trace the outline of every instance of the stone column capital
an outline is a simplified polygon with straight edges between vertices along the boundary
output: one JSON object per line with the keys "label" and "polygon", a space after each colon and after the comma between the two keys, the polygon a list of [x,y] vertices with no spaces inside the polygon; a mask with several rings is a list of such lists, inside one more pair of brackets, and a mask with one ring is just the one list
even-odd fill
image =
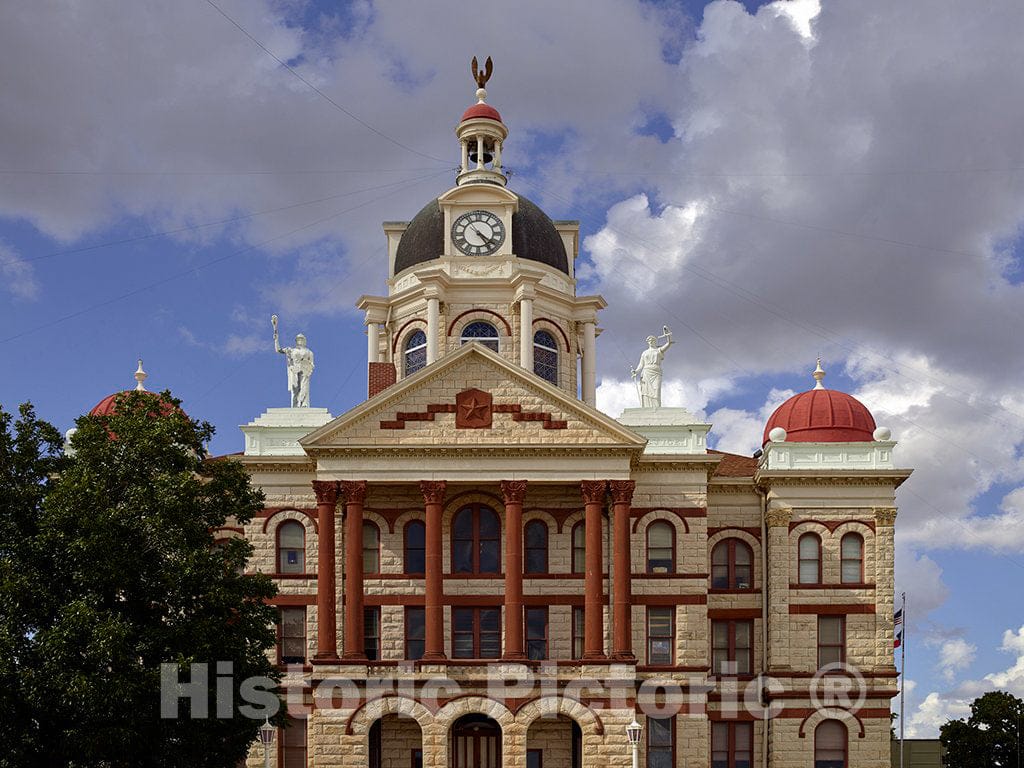
{"label": "stone column capital", "polygon": [[339,481],[339,490],[345,499],[346,503],[364,503],[367,491],[367,481],[362,480],[358,481]]}
{"label": "stone column capital", "polygon": [[586,504],[603,503],[605,494],[607,489],[607,480],[583,480],[581,483],[581,493]]}
{"label": "stone column capital", "polygon": [[874,517],[877,526],[886,527],[890,527],[894,526],[898,511],[896,507],[876,507],[874,510]]}
{"label": "stone column capital", "polygon": [[770,509],[766,511],[764,516],[765,522],[768,527],[784,527],[788,526],[792,518],[792,509],[787,507],[779,507],[781,508]]}
{"label": "stone column capital", "polygon": [[315,480],[311,482],[318,504],[336,504],[338,495],[338,481],[325,481]]}
{"label": "stone column capital", "polygon": [[431,504],[441,504],[444,500],[447,485],[446,481],[421,481],[419,487],[426,503]]}
{"label": "stone column capital", "polygon": [[619,504],[627,504],[631,503],[636,484],[634,480],[611,480],[608,485],[614,503]]}
{"label": "stone column capital", "polygon": [[504,480],[500,482],[500,487],[505,504],[515,503],[520,504],[524,501],[525,495],[527,488],[527,480]]}

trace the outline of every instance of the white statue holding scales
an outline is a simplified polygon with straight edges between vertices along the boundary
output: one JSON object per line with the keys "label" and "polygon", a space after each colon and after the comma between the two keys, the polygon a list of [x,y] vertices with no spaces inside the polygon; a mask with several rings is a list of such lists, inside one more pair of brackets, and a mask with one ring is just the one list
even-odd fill
{"label": "white statue holding scales", "polygon": [[[667,326],[663,326],[663,335],[656,337],[652,335],[647,337],[648,348],[641,353],[640,359],[636,368],[631,369],[631,374],[637,387],[641,408],[659,408],[661,404],[662,364],[664,354],[672,344],[672,334]],[[656,344],[661,337],[667,339],[666,343],[660,347]]]}
{"label": "white statue holding scales", "polygon": [[309,408],[310,404],[309,395],[309,382],[314,369],[314,354],[307,346],[306,337],[300,333],[296,336],[296,347],[283,347],[279,346],[278,325],[278,315],[273,315],[271,319],[274,331],[274,341],[275,351],[285,355],[287,361],[288,387],[291,397],[291,407]]}

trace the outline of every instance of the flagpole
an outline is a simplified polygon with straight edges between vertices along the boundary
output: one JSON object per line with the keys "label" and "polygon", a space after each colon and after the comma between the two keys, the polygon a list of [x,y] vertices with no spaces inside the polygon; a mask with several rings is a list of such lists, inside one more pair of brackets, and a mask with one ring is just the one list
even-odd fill
{"label": "flagpole", "polygon": [[902,621],[901,626],[902,630],[900,646],[901,652],[900,687],[900,768],[904,768],[904,745],[905,741],[904,737],[905,719],[904,715],[905,707],[905,659],[907,618],[906,609],[906,592],[901,592],[902,604],[901,613]]}

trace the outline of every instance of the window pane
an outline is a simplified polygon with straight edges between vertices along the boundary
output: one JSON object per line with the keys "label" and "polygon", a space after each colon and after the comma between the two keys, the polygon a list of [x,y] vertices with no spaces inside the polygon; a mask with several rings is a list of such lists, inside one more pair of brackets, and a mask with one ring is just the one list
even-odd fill
{"label": "window pane", "polygon": [[735,561],[737,565],[752,565],[752,550],[745,544],[736,540],[735,545]]}
{"label": "window pane", "polygon": [[304,545],[304,528],[300,523],[293,521],[288,521],[281,525],[279,531],[279,539],[281,547],[296,548],[302,548]]}
{"label": "window pane", "polygon": [[817,561],[801,561],[799,568],[799,583],[804,584],[813,584],[818,582],[818,565]]}
{"label": "window pane", "polygon": [[524,535],[525,545],[528,548],[539,548],[547,546],[547,526],[542,522],[534,520],[527,524]]}
{"label": "window pane", "polygon": [[406,528],[406,545],[410,547],[421,548],[425,548],[425,524],[420,521],[411,521]]}
{"label": "window pane", "polygon": [[728,622],[713,622],[712,626],[713,646],[716,648],[728,648]]}
{"label": "window pane", "polygon": [[573,645],[573,658],[581,658],[583,654],[584,632],[584,611],[583,607],[573,606],[573,629],[572,633]]}
{"label": "window pane", "polygon": [[457,513],[453,522],[453,534],[456,538],[465,539],[472,539],[473,533],[473,514],[471,509],[467,508]]}
{"label": "window pane", "polygon": [[501,617],[501,610],[498,608],[488,608],[486,609],[480,609],[480,626],[481,632],[496,632],[500,631]]}
{"label": "window pane", "polygon": [[716,752],[728,751],[729,731],[729,723],[717,722],[712,724],[712,750]]}
{"label": "window pane", "polygon": [[491,510],[487,508],[481,508],[479,511],[479,534],[481,538],[497,538],[500,533],[500,525],[497,515]]}
{"label": "window pane", "polygon": [[472,564],[473,544],[472,540],[466,541],[456,540],[453,547],[453,562],[452,567],[454,573],[471,573],[473,569]]}
{"label": "window pane", "polygon": [[481,541],[479,552],[479,573],[497,573],[500,569],[500,546],[498,541]]}
{"label": "window pane", "polygon": [[735,644],[737,648],[751,648],[752,624],[749,622],[737,622],[735,625]]}
{"label": "window pane", "polygon": [[735,566],[735,588],[740,589],[748,589],[752,587],[752,567],[749,565],[738,565]]}
{"label": "window pane", "polygon": [[380,636],[380,608],[375,606],[365,608],[363,617],[364,625],[364,651],[368,660],[378,660],[380,656],[379,642]]}
{"label": "window pane", "polygon": [[581,523],[575,526],[572,531],[573,546],[572,563],[572,573],[585,573],[585,526]]}
{"label": "window pane", "polygon": [[818,539],[813,535],[803,535],[799,542],[799,551],[801,559],[812,559],[816,560],[818,557],[819,546]]}
{"label": "window pane", "polygon": [[842,619],[839,617],[819,617],[818,627],[819,635],[819,643],[833,645],[841,643],[842,639]]}
{"label": "window pane", "polygon": [[526,549],[525,562],[525,572],[528,574],[540,574],[546,572],[547,561],[545,549]]}
{"label": "window pane", "polygon": [[650,609],[648,615],[649,630],[652,635],[659,636],[668,636],[671,632],[671,623],[672,617],[670,608],[658,608],[656,609]]}
{"label": "window pane", "polygon": [[728,588],[729,584],[729,570],[728,565],[713,565],[711,575],[711,584],[712,588]]}
{"label": "window pane", "polygon": [[453,609],[453,630],[457,632],[472,632],[473,628],[474,618],[472,609],[464,608]]}
{"label": "window pane", "polygon": [[663,522],[654,522],[647,528],[649,546],[657,548],[671,548],[674,536],[674,530],[670,524]]}
{"label": "window pane", "polygon": [[818,660],[819,667],[824,667],[833,664],[837,664],[842,662],[841,648],[829,646],[828,647],[819,647]]}
{"label": "window pane", "polygon": [[855,584],[861,582],[861,565],[859,560],[855,561],[843,560],[842,567],[841,579],[843,583],[850,584]]}
{"label": "window pane", "polygon": [[528,750],[527,755],[526,768],[542,768],[541,750]]}
{"label": "window pane", "polygon": [[425,549],[410,549],[406,551],[405,568],[405,572],[411,574],[420,574],[425,573]]}
{"label": "window pane", "polygon": [[862,551],[862,540],[857,534],[847,534],[842,539],[841,543],[842,557],[847,558],[860,559]]}
{"label": "window pane", "polygon": [[527,608],[526,625],[527,636],[532,639],[543,639],[546,637],[547,623],[547,610],[544,608]]}
{"label": "window pane", "polygon": [[379,543],[380,535],[378,527],[371,523],[364,523],[363,528],[363,573],[375,574],[380,572],[379,553]]}
{"label": "window pane", "polygon": [[647,718],[648,736],[648,744],[651,746],[672,746],[672,718]]}

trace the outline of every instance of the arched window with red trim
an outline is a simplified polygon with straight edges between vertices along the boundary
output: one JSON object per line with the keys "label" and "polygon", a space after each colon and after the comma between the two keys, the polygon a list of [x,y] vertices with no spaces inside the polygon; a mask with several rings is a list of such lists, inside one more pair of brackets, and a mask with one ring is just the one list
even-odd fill
{"label": "arched window with red trim", "polygon": [[473,504],[461,508],[454,517],[452,523],[452,573],[495,574],[499,572],[501,567],[500,546],[500,521],[493,509],[481,504]]}
{"label": "arched window with red trim", "polygon": [[841,554],[841,582],[847,584],[864,583],[864,538],[858,533],[847,533],[842,537],[840,546]]}
{"label": "arched window with red trim", "polygon": [[736,538],[727,538],[717,543],[712,550],[711,563],[711,588],[716,589],[753,589],[753,553],[751,547],[745,542]]}
{"label": "arched window with red trim", "polygon": [[404,530],[403,555],[403,569],[405,574],[425,574],[425,523],[421,520],[412,520],[407,523]]}
{"label": "arched window with red trim", "polygon": [[648,525],[646,531],[646,547],[647,573],[675,573],[675,547],[676,531],[672,524],[663,520],[658,520]]}
{"label": "arched window with red trim", "polygon": [[298,574],[305,573],[305,527],[300,523],[293,520],[288,520],[281,523],[277,528],[277,555],[278,573],[285,574]]}
{"label": "arched window with red trim", "polygon": [[848,768],[848,734],[846,726],[842,722],[835,720],[824,720],[815,728],[814,741],[814,768]]}
{"label": "arched window with red trim", "polygon": [[571,572],[574,574],[585,574],[586,549],[585,523],[581,520],[574,525],[571,531]]}
{"label": "arched window with red trim", "polygon": [[528,522],[524,528],[524,573],[529,574],[543,574],[548,572],[548,526],[544,521],[535,519]]}
{"label": "arched window with red trim", "polygon": [[376,574],[380,573],[380,543],[381,537],[379,528],[374,522],[364,521],[362,530],[363,574]]}
{"label": "arched window with red trim", "polygon": [[804,533],[798,541],[798,584],[820,584],[822,580],[821,545],[821,538],[816,533]]}

